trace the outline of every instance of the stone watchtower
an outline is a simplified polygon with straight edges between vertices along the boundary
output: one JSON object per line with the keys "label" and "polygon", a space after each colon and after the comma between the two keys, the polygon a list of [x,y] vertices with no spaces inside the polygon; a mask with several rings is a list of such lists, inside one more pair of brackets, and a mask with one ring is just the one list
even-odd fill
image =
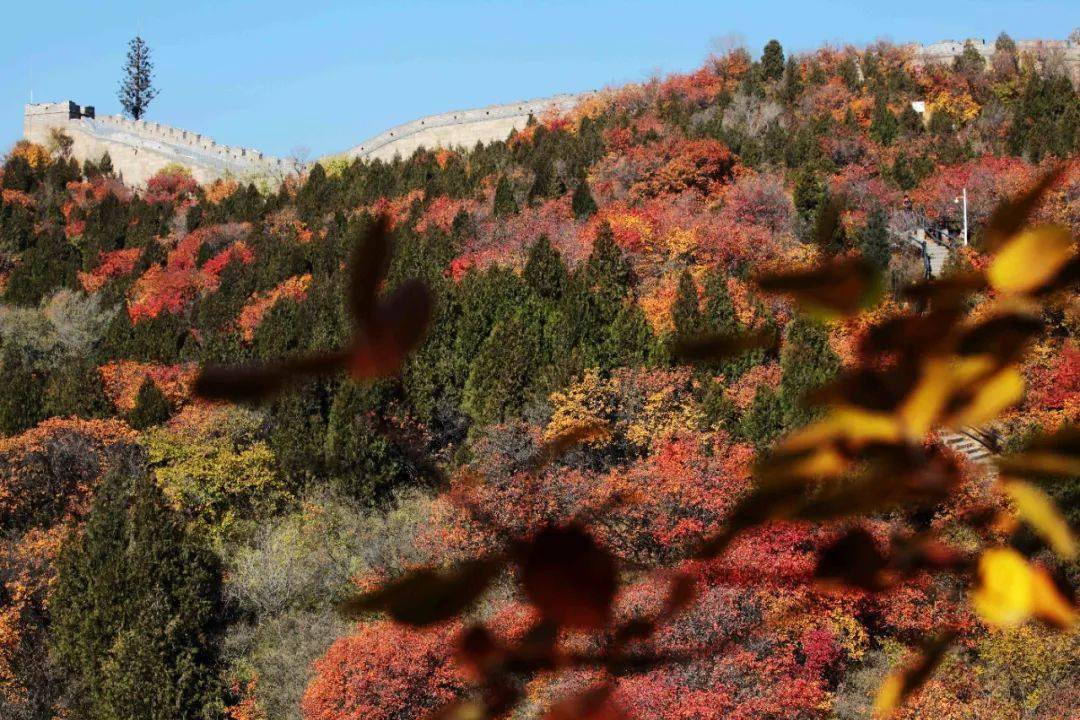
{"label": "stone watchtower", "polygon": [[80,106],[71,100],[55,103],[27,104],[24,109],[24,138],[38,144],[47,145],[50,139],[51,130],[58,129],[70,134],[72,123],[78,121],[82,118],[95,118],[95,111],[93,106]]}

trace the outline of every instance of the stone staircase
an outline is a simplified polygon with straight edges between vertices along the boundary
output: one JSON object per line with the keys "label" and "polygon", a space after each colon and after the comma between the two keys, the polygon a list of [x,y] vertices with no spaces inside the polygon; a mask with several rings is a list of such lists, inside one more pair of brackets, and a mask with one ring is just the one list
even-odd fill
{"label": "stone staircase", "polygon": [[980,434],[976,429],[964,428],[958,431],[941,430],[939,434],[942,442],[945,446],[963,455],[973,463],[992,468],[994,451],[980,438]]}

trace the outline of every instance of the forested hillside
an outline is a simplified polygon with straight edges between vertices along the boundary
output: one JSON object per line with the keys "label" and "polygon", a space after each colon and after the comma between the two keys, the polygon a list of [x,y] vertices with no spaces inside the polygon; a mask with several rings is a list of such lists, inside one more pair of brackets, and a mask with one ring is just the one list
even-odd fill
{"label": "forested hillside", "polygon": [[[393,162],[327,163],[272,189],[226,181],[200,187],[180,168],[161,173],[140,190],[126,187],[105,158],[81,167],[55,147],[17,143],[5,159],[0,183],[0,718],[420,719],[465,694],[504,645],[558,631],[583,656],[599,647],[588,601],[555,626],[537,622],[543,588],[518,593],[512,572],[500,570],[466,616],[418,629],[372,613],[356,620],[341,612],[341,602],[419,567],[444,566],[506,551],[519,539],[574,520],[590,530],[585,584],[619,564],[620,590],[602,616],[664,618],[651,648],[672,662],[533,669],[504,688],[514,717],[637,718],[867,718],[879,687],[929,637],[945,629],[956,637],[933,677],[896,715],[911,718],[1067,718],[1080,704],[1080,635],[1066,610],[1038,608],[1003,621],[972,608],[965,578],[914,561],[901,572],[822,583],[824,563],[860,537],[880,546],[928,534],[967,553],[1006,537],[1067,595],[1079,574],[1067,526],[1051,539],[1000,521],[1012,507],[988,463],[936,449],[957,470],[957,487],[925,507],[860,513],[862,520],[781,520],[751,528],[713,559],[686,562],[753,490],[753,464],[769,459],[776,439],[824,416],[805,396],[871,357],[875,324],[926,307],[902,289],[926,278],[919,237],[948,250],[945,274],[961,278],[993,268],[992,212],[1060,167],[1028,222],[1080,231],[1080,96],[1052,59],[1020,56],[1005,35],[990,65],[972,50],[950,66],[915,67],[905,50],[885,44],[786,56],[779,44],[709,58],[697,71],[597,93],[566,116],[539,117],[505,141],[462,151],[423,151]],[[299,382],[262,404],[208,403],[191,392],[201,367],[273,360],[346,347],[351,340],[350,257],[384,216],[394,245],[382,293],[420,278],[434,299],[429,332],[396,372],[358,382],[341,372]],[[994,453],[1013,450],[1078,420],[1080,397],[1077,296],[1010,290],[992,277],[962,298],[969,322],[996,316],[1003,298],[1036,314],[1038,335],[1018,364],[1027,392],[978,429]],[[860,257],[882,278],[870,310],[858,313],[802,312],[789,296],[765,293],[757,278]],[[1043,487],[1077,527],[1076,457],[1043,473]],[[686,364],[692,338],[741,335],[763,339],[737,354]],[[608,672],[602,708],[552,704]],[[697,582],[693,604],[669,595],[674,570]],[[490,633],[459,652],[459,630],[480,620]],[[989,329],[1003,355],[1016,328]],[[967,196],[970,245],[961,244],[963,191]],[[1035,253],[1026,263],[1056,269],[1055,257]],[[1064,632],[1022,619],[1056,617]]]}

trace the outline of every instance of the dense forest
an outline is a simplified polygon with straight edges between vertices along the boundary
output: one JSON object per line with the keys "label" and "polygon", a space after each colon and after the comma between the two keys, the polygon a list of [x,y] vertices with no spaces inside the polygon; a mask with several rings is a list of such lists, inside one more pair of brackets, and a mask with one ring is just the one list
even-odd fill
{"label": "dense forest", "polygon": [[[952,640],[932,675],[896,714],[906,718],[1068,718],[1080,704],[1080,635],[1071,608],[1041,606],[1005,619],[974,603],[962,575],[928,571],[929,544],[904,572],[824,583],[826,562],[858,540],[864,568],[899,540],[929,535],[967,552],[1007,542],[998,556],[1053,584],[1065,604],[1080,574],[1068,526],[1046,534],[1004,518],[1027,497],[1006,492],[989,463],[926,440],[958,475],[949,494],[923,506],[813,523],[799,514],[750,528],[713,558],[690,558],[756,488],[753,469],[777,456],[776,441],[825,417],[807,396],[866,363],[881,322],[926,308],[905,289],[925,279],[925,260],[914,236],[950,237],[946,278],[989,272],[992,283],[962,296],[963,318],[972,323],[1045,296],[994,275],[994,209],[1054,173],[1029,221],[1080,232],[1080,97],[1059,60],[1022,54],[1004,34],[990,63],[972,48],[950,65],[916,66],[908,50],[885,43],[786,56],[779,43],[710,57],[698,70],[592,94],[568,115],[535,118],[504,141],[383,161],[329,161],[275,186],[226,180],[200,187],[178,166],[130,189],[108,161],[75,163],[60,136],[51,148],[18,142],[4,159],[0,187],[0,716],[6,720],[172,718],[413,720],[469,695],[478,676],[490,680],[497,648],[557,633],[583,657],[597,648],[597,617],[664,619],[650,650],[678,661],[520,670],[508,684],[506,718],[868,718],[880,685],[943,628]],[[378,217],[388,224],[393,247],[381,293],[421,279],[432,297],[432,319],[421,344],[379,377],[320,374],[260,403],[207,402],[192,392],[201,367],[273,361],[350,345],[352,284]],[[1076,285],[1037,311],[1038,333],[1016,365],[1026,391],[993,414],[964,413],[993,453],[1015,452],[1079,420],[1080,394]],[[464,564],[487,591],[442,623],[397,623],[385,614],[342,612],[349,600],[416,569]],[[569,576],[591,587],[618,565],[619,589],[601,609],[584,600],[555,625],[536,621],[553,603],[528,577],[560,574],[525,552],[525,594],[509,569],[473,564],[531,536],[585,563]],[[761,275],[813,268],[827,257],[876,271],[875,300],[858,313],[805,312],[795,298],[762,290]],[[1043,468],[1038,498],[1054,498],[1074,530],[1080,522],[1080,469],[1073,460]],[[696,337],[771,338],[687,364]],[[997,353],[1011,353],[1016,325],[987,326]],[[603,694],[560,704],[607,672]],[[962,191],[967,193],[971,243],[960,243]],[[682,577],[695,580],[694,603],[673,600]],[[553,533],[570,522],[590,528],[587,538]],[[1055,269],[1053,254],[1033,253],[1026,262]]]}

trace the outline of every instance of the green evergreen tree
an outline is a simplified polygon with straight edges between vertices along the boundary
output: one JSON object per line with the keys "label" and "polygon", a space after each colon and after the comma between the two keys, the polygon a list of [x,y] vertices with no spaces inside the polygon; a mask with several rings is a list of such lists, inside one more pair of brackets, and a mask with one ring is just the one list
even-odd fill
{"label": "green evergreen tree", "polygon": [[788,57],[784,68],[782,96],[788,104],[794,104],[803,91],[803,84],[799,65],[794,57]]}
{"label": "green evergreen tree", "polygon": [[48,377],[42,400],[43,415],[47,417],[59,417],[76,416],[86,419],[110,417],[114,409],[105,394],[101,377],[96,367],[88,356],[72,356],[64,359]]}
{"label": "green evergreen tree", "polygon": [[336,488],[344,494],[364,504],[371,505],[388,497],[390,491],[407,479],[408,464],[405,457],[389,438],[380,432],[375,419],[383,410],[387,401],[386,390],[380,385],[362,386],[347,380],[339,387],[331,406],[325,441],[326,467]]}
{"label": "green evergreen tree", "polygon": [[536,338],[530,336],[521,312],[514,314],[496,323],[472,363],[463,394],[463,407],[476,425],[481,427],[494,423],[503,422],[516,417],[523,407],[526,399],[525,392],[531,381],[537,347]]}
{"label": "green evergreen tree", "polygon": [[169,419],[172,413],[172,407],[168,400],[153,381],[148,376],[140,386],[134,408],[128,413],[127,420],[132,427],[138,430],[143,430],[162,423]]}
{"label": "green evergreen tree", "polygon": [[965,41],[964,48],[961,54],[954,58],[953,66],[955,71],[971,80],[981,75],[985,68],[986,62],[981,53],[977,50],[972,42],[969,40]]}
{"label": "green evergreen tree", "polygon": [[598,207],[591,193],[587,182],[583,180],[576,185],[572,200],[572,210],[576,218],[580,221],[586,220],[597,212]]}
{"label": "green evergreen tree", "polygon": [[780,80],[784,73],[785,60],[783,50],[781,44],[776,39],[771,39],[766,43],[761,59],[761,70],[763,78],[770,81]]}
{"label": "green evergreen tree", "polygon": [[876,206],[870,211],[866,225],[862,229],[859,236],[859,245],[863,257],[879,270],[883,271],[888,268],[891,256],[886,214],[884,208],[880,206]]}
{"label": "green evergreen tree", "polygon": [[639,305],[630,298],[622,307],[612,323],[607,334],[595,351],[586,358],[588,365],[606,370],[622,367],[656,366],[665,361],[665,350],[660,344]]}
{"label": "green evergreen tree", "polygon": [[40,422],[44,417],[41,405],[41,397],[44,390],[44,378],[33,366],[29,357],[11,344],[4,348],[0,368],[0,416],[0,436],[8,436],[18,434]]}
{"label": "green evergreen tree", "polygon": [[827,196],[827,190],[826,186],[815,169],[809,166],[804,166],[796,175],[793,194],[793,200],[799,219],[805,226],[809,226],[825,201]]}
{"label": "green evergreen tree", "polygon": [[780,395],[785,428],[799,427],[813,419],[817,413],[803,406],[805,396],[833,379],[839,370],[840,360],[830,345],[827,330],[822,324],[803,318],[796,318],[789,323],[781,354],[781,382]]}
{"label": "green evergreen tree", "polygon": [[899,123],[895,115],[889,108],[883,96],[879,96],[876,101],[874,113],[869,131],[872,138],[885,146],[890,146],[895,140],[899,131]]}
{"label": "green evergreen tree", "polygon": [[325,457],[325,440],[327,432],[327,392],[322,382],[316,382],[300,386],[278,398],[271,407],[271,418],[269,434],[269,443],[277,464],[278,472],[288,486],[299,489],[325,477],[324,461]]}
{"label": "green evergreen tree", "polygon": [[671,311],[674,328],[674,335],[678,338],[690,338],[698,336],[704,331],[704,325],[696,283],[688,270],[684,270],[680,277]]}
{"label": "green evergreen tree", "polygon": [[541,235],[530,248],[522,276],[526,283],[539,297],[549,300],[556,300],[564,293],[568,279],[568,272],[560,253],[552,247],[547,235]]}
{"label": "green evergreen tree", "polygon": [[782,395],[767,385],[758,386],[750,406],[741,417],[738,427],[738,434],[742,439],[751,443],[760,451],[768,447],[785,429],[785,410]]}
{"label": "green evergreen tree", "polygon": [[132,119],[139,120],[144,116],[150,103],[157,96],[158,91],[153,85],[153,64],[150,58],[150,48],[140,36],[136,36],[129,43],[126,61],[123,69],[124,75],[118,95],[123,109]]}
{"label": "green evergreen tree", "polygon": [[519,210],[514,194],[513,188],[510,182],[504,174],[499,179],[496,189],[494,200],[493,215],[496,217],[506,217],[517,214]]}
{"label": "green evergreen tree", "polygon": [[223,624],[220,565],[212,553],[185,529],[184,519],[172,509],[144,469],[111,472],[98,489],[84,529],[70,538],[59,556],[56,586],[50,598],[50,649],[66,685],[70,716],[98,720],[203,720],[221,715],[223,702],[218,643]]}

